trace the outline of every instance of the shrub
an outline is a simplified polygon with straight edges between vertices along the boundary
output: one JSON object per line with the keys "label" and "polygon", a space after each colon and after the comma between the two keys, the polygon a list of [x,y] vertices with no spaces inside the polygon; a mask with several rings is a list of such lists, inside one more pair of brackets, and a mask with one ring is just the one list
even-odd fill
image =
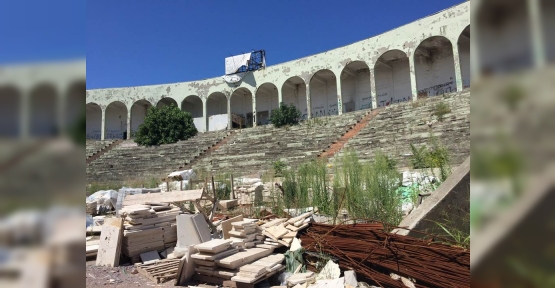
{"label": "shrub", "polygon": [[436,115],[438,119],[438,121],[442,122],[443,120],[443,116],[446,114],[451,112],[451,110],[447,104],[443,102],[438,102],[440,103],[437,103],[434,109],[434,115]]}
{"label": "shrub", "polygon": [[285,171],[286,165],[283,161],[278,160],[274,162],[273,163],[274,176],[277,177],[284,175],[283,174],[284,169]]}
{"label": "shrub", "polygon": [[449,166],[450,158],[449,152],[447,148],[441,144],[437,137],[433,137],[431,136],[429,140],[429,147],[425,146],[421,146],[420,148],[416,148],[413,144],[410,144],[413,155],[411,159],[412,164],[414,169],[432,168],[432,175],[433,173],[433,168],[440,168],[440,173],[439,178],[442,183],[449,175],[451,171]]}
{"label": "shrub", "polygon": [[192,116],[189,112],[181,111],[174,103],[172,105],[161,108],[151,107],[148,111],[144,123],[140,125],[135,138],[136,143],[143,146],[148,146],[174,143],[180,140],[185,140],[196,135],[198,132],[194,125]]}
{"label": "shrub", "polygon": [[293,104],[285,105],[282,101],[279,108],[272,111],[270,118],[270,122],[276,127],[281,127],[287,125],[293,125],[298,124],[301,116],[300,110],[296,108]]}

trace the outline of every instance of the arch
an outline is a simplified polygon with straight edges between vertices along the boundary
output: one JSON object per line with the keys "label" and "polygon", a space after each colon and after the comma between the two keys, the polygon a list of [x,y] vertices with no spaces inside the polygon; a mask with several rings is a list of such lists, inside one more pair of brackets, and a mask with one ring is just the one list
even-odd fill
{"label": "arch", "polygon": [[3,87],[0,87],[0,103],[3,103],[0,106],[0,137],[17,137],[20,133],[20,115],[21,99],[22,95],[20,91],[15,87],[11,86],[7,86]]}
{"label": "arch", "polygon": [[131,116],[130,120],[131,128],[131,135],[133,138],[134,134],[138,131],[140,125],[144,123],[144,121],[149,109],[153,106],[151,102],[145,99],[141,99],[134,102],[131,107]]}
{"label": "arch", "polygon": [[102,108],[97,104],[92,102],[85,105],[86,115],[86,139],[90,139],[99,140],[101,139],[102,113]]}
{"label": "arch", "polygon": [[370,72],[369,67],[364,61],[354,61],[345,66],[340,75],[341,87],[341,91],[342,113],[349,112],[363,109],[370,108],[372,103],[370,81]]}
{"label": "arch", "polygon": [[309,86],[310,88],[310,101],[312,117],[320,117],[330,115],[338,115],[337,86],[336,77],[332,70],[324,69],[318,71],[311,77]]}
{"label": "arch", "polygon": [[453,52],[453,48],[451,42],[446,38],[442,36],[433,36],[421,42],[415,51],[414,56],[416,84],[418,96],[434,96],[456,91],[456,82]]}
{"label": "arch", "polygon": [[86,100],[86,81],[78,81],[71,84],[69,88],[67,93],[66,102],[64,106],[65,112],[65,119],[64,120],[66,129],[70,129],[74,127],[78,123],[79,117],[83,117],[83,113],[87,113],[83,110]]}
{"label": "arch", "polygon": [[227,99],[224,93],[220,92],[214,92],[208,96],[206,101],[207,109],[207,119],[208,123],[207,127],[207,131],[212,131],[223,130],[227,128],[228,119],[227,112]]}
{"label": "arch", "polygon": [[470,64],[470,25],[468,25],[461,33],[459,37],[457,42],[459,54],[460,67],[461,71],[461,76],[463,84],[463,88],[469,88],[470,86],[471,73]]}
{"label": "arch", "polygon": [[57,116],[58,108],[58,92],[51,84],[40,84],[31,91],[30,98],[30,135],[38,137],[51,137],[59,134],[59,128]]}
{"label": "arch", "polygon": [[125,104],[119,101],[114,101],[107,106],[105,112],[105,139],[126,139],[127,133],[127,108]]}
{"label": "arch", "polygon": [[168,97],[164,97],[157,102],[156,107],[158,108],[162,108],[166,106],[171,106],[169,105],[174,104],[177,108],[178,106],[177,101],[172,98]]}
{"label": "arch", "polygon": [[396,103],[412,100],[412,96],[410,74],[410,68],[409,59],[406,53],[400,50],[389,50],[381,55],[376,62],[374,68],[374,73],[376,89],[376,102],[378,107],[381,107]]}
{"label": "arch", "polygon": [[256,91],[256,120],[258,125],[265,125],[270,123],[270,116],[273,110],[279,108],[279,93],[276,86],[272,83],[267,82],[259,86]]}
{"label": "arch", "polygon": [[475,44],[479,53],[479,62],[480,66],[479,70],[481,74],[500,73],[506,73],[533,67],[533,52],[531,36],[531,31],[527,0],[506,0],[498,1],[483,1],[477,12],[476,19],[476,31],[479,31]]}
{"label": "arch", "polygon": [[253,127],[253,105],[252,100],[253,100],[251,91],[246,88],[242,87],[237,89],[231,94],[230,102],[230,107],[232,115],[231,123],[232,128],[236,128]]}
{"label": "arch", "polygon": [[289,78],[283,83],[282,88],[282,102],[286,105],[292,104],[296,107],[301,111],[302,119],[306,119],[307,115],[306,87],[306,83],[300,76],[294,76]]}
{"label": "arch", "polygon": [[203,124],[203,104],[202,99],[198,96],[194,95],[190,95],[185,97],[181,104],[181,110],[191,113],[193,120],[198,131],[203,132],[205,131],[205,124]]}

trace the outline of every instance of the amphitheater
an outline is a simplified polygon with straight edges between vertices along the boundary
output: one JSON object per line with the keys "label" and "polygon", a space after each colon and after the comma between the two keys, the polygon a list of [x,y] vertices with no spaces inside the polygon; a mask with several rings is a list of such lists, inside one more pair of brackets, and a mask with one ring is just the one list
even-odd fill
{"label": "amphitheater", "polygon": [[[399,166],[406,167],[411,144],[421,145],[427,142],[430,134],[438,136],[451,152],[453,165],[462,163],[470,151],[470,38],[470,2],[466,2],[374,37],[318,54],[248,72],[241,81],[231,84],[218,77],[196,81],[148,86],[86,90],[87,132],[87,182],[106,183],[153,176],[158,177],[181,168],[200,168],[215,172],[232,172],[236,174],[259,173],[270,168],[272,162],[280,160],[291,166],[319,157],[338,157],[348,147],[353,148],[363,161],[371,161],[375,151],[380,150],[399,160]],[[148,108],[152,106],[161,107],[173,104],[191,113],[199,134],[193,138],[173,144],[154,147],[139,147],[133,141],[132,137],[144,120]],[[300,125],[286,128],[274,128],[268,120],[272,110],[278,107],[281,102],[294,105],[301,111],[303,120]],[[433,111],[438,102],[448,104],[450,111],[443,121],[437,121]]]}

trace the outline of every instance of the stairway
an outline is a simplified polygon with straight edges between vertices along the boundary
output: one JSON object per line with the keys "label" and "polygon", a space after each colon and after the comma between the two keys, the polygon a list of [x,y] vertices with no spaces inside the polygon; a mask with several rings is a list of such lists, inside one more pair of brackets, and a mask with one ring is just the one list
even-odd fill
{"label": "stairway", "polygon": [[118,140],[113,142],[107,146],[103,148],[91,156],[86,159],[86,164],[88,165],[93,161],[99,158],[104,154],[112,149],[124,141],[125,140],[120,139]]}
{"label": "stairway", "polygon": [[352,138],[356,136],[368,123],[380,113],[384,109],[378,108],[370,112],[362,119],[357,124],[352,126],[352,127],[327,149],[317,157],[320,158],[330,158],[334,156],[334,154],[338,152],[343,149],[344,145]]}

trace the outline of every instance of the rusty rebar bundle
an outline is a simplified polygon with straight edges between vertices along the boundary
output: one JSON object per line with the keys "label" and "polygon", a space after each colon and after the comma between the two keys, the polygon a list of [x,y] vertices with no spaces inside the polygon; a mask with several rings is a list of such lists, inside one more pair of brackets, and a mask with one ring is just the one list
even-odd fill
{"label": "rusty rebar bundle", "polygon": [[312,224],[306,231],[301,234],[302,246],[308,251],[328,254],[338,258],[340,267],[346,270],[352,269],[368,281],[383,287],[405,287],[402,282],[392,279],[389,274],[393,273],[413,280],[416,287],[470,287],[470,251],[466,249],[406,236],[398,235],[384,232],[382,224],[361,224],[339,225]]}

